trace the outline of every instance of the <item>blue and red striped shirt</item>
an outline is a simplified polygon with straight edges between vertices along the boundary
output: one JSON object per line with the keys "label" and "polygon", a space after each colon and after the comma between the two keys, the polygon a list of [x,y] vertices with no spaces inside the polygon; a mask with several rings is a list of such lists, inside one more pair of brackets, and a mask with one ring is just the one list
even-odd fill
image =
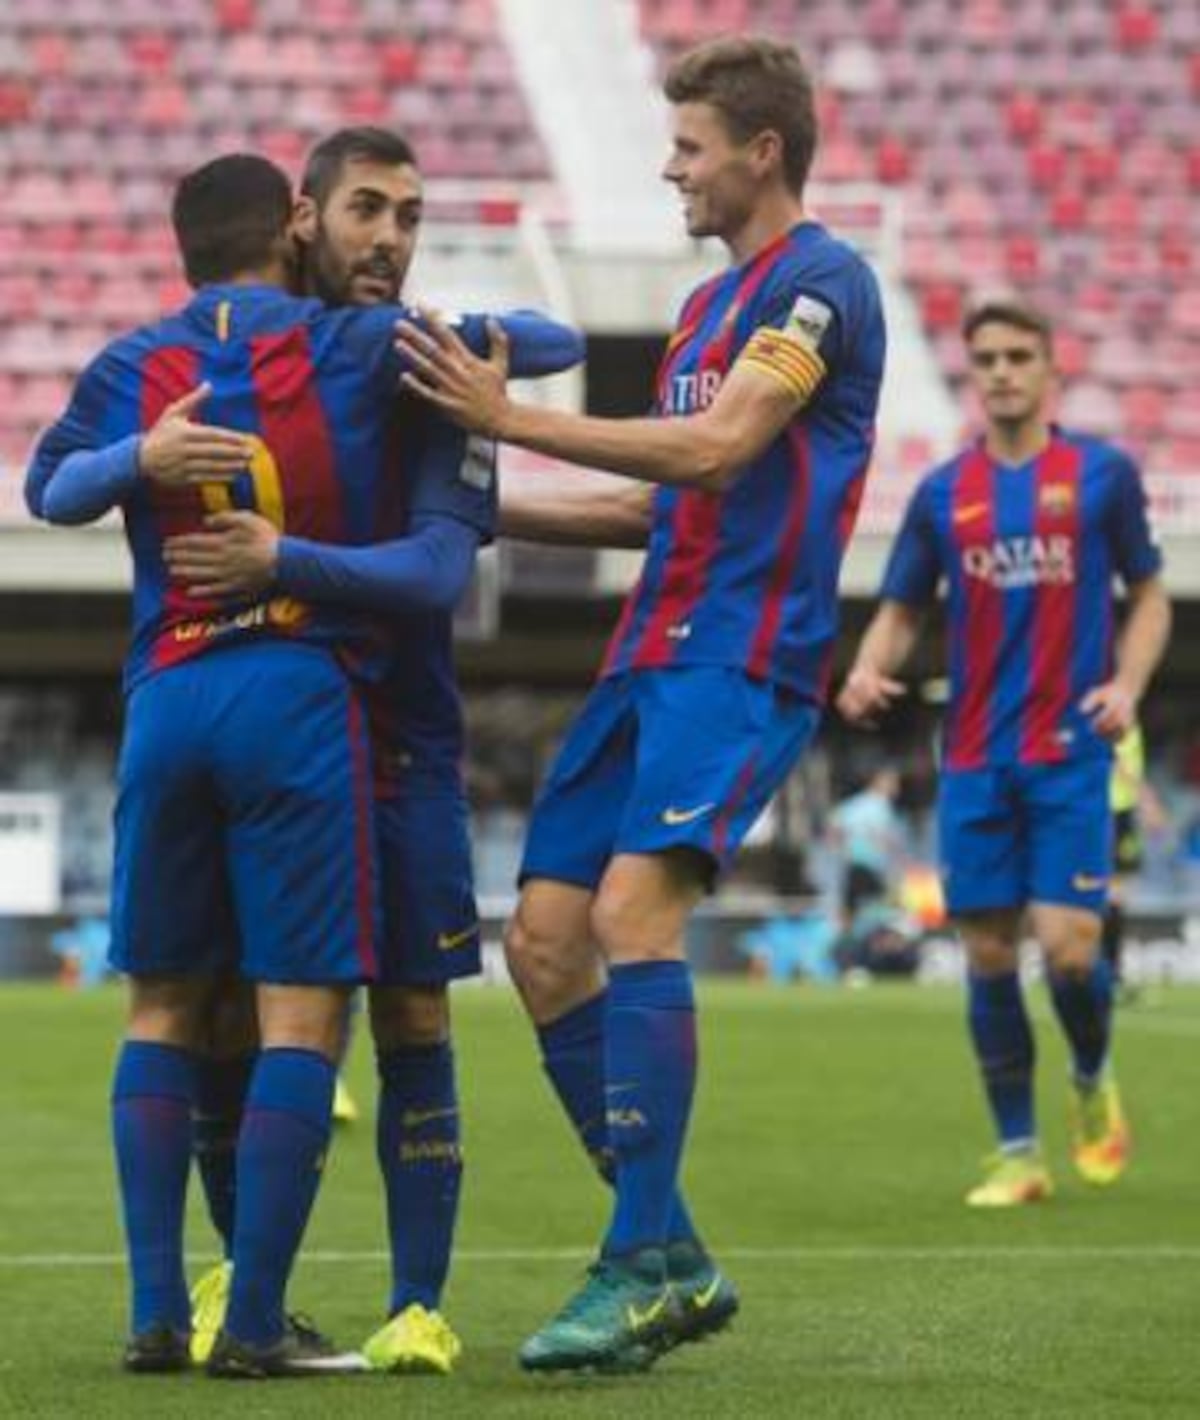
{"label": "blue and red striped shirt", "polygon": [[1158,574],[1162,559],[1149,527],[1145,494],[1137,468],[1123,452],[1099,440],[1055,429],[1044,451],[1018,467],[998,464],[980,441],[928,475],[914,493],[884,576],[881,597],[913,605],[928,603],[946,580],[950,695],[944,734],[944,764],[953,769],[1053,762],[1110,752],[1078,706],[1083,695],[1112,676],[1114,576],[1131,586]]}
{"label": "blue and red striped shirt", "polygon": [[[56,470],[69,455],[121,445],[155,423],[169,405],[204,381],[213,387],[199,418],[256,436],[256,452],[249,470],[231,483],[172,489],[136,476],[119,499],[134,563],[133,643],[126,667],[126,685],[209,649],[256,635],[296,637],[334,646],[364,675],[384,674],[389,658],[386,628],[366,613],[274,595],[236,603],[199,601],[169,579],[162,554],[167,538],[201,528],[206,514],[230,506],[261,512],[286,534],[318,544],[361,545],[376,541],[417,511],[465,516],[471,523],[490,522],[494,491],[490,469],[477,468],[467,436],[422,409],[405,408],[396,396],[403,363],[392,342],[398,306],[333,310],[270,286],[230,284],[205,287],[181,312],[111,343],[81,376],[66,413],[40,440],[27,479],[27,499],[37,513]],[[501,318],[514,343],[515,368],[528,375],[563,368],[578,359],[583,346],[576,333],[530,312]],[[476,350],[488,347],[483,317],[463,317],[461,334]]]}
{"label": "blue and red striped shirt", "polygon": [[727,373],[757,331],[803,321],[826,372],[815,392],[785,429],[724,494],[666,486],[656,491],[652,529],[643,574],[627,600],[601,673],[607,676],[634,669],[703,664],[733,666],[818,700],[824,693],[837,617],[837,584],[842,554],[852,530],[871,453],[885,350],[885,333],[877,284],[865,261],[815,222],[803,222],[748,260],[701,285],[686,301],[658,374],[656,412],[663,418],[689,415],[710,405]]}

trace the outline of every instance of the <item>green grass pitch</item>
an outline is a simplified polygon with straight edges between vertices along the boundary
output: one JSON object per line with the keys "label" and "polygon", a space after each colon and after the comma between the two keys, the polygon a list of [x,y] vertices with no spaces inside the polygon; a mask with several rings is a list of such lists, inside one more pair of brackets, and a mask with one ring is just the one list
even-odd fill
{"label": "green grass pitch", "polygon": [[[1200,995],[1181,987],[1120,1014],[1118,1056],[1138,1148],[1133,1169],[1117,1189],[1095,1193],[1070,1176],[1064,1149],[1064,1053],[1038,990],[1039,1108],[1060,1191],[1051,1203],[1012,1214],[973,1216],[960,1202],[989,1141],[956,991],[899,987],[852,992],[731,984],[702,988],[702,1074],[685,1184],[698,1221],[743,1291],[744,1312],[725,1338],[674,1354],[644,1378],[535,1380],[516,1370],[514,1348],[575,1285],[607,1206],[552,1102],[516,1001],[501,988],[465,989],[455,999],[468,1164],[457,1259],[446,1309],[467,1344],[459,1372],[450,1380],[377,1377],[223,1386],[200,1377],[126,1378],[115,1367],[126,1315],[106,1117],[108,1075],[122,1010],[116,989],[76,995],[37,985],[0,988],[0,1417],[44,1417],[489,1416],[504,1417],[1025,1417],[1193,1416],[1200,1412]],[[382,1212],[369,1122],[340,1132],[290,1299],[348,1345],[375,1326],[385,1295]],[[370,1049],[358,1040],[349,1075],[361,1102],[371,1100]],[[197,1206],[189,1239],[197,1258],[212,1254],[212,1237]]]}

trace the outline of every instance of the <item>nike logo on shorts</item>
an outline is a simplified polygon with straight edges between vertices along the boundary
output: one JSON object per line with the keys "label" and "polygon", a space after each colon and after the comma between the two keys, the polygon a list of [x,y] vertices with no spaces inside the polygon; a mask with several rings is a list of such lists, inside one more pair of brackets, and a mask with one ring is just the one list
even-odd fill
{"label": "nike logo on shorts", "polygon": [[460,931],[451,933],[443,932],[438,933],[437,944],[439,950],[450,951],[465,945],[473,939],[479,933],[479,923],[477,922]]}
{"label": "nike logo on shorts", "polygon": [[662,812],[661,819],[666,826],[678,826],[692,822],[713,811],[717,806],[715,802],[710,802],[692,808],[684,809],[673,807],[669,807]]}
{"label": "nike logo on shorts", "polygon": [[1072,886],[1074,890],[1082,892],[1096,891],[1104,888],[1107,884],[1107,878],[1100,876],[1094,876],[1078,873],[1072,877]]}

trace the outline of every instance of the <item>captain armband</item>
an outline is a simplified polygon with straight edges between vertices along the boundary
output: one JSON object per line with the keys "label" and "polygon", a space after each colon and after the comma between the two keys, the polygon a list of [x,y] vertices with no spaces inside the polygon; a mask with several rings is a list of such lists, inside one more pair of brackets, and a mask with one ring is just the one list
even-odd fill
{"label": "captain armband", "polygon": [[826,374],[826,365],[818,353],[791,335],[773,327],[764,326],[755,331],[741,352],[735,367],[747,367],[766,374],[785,386],[801,404],[808,401]]}

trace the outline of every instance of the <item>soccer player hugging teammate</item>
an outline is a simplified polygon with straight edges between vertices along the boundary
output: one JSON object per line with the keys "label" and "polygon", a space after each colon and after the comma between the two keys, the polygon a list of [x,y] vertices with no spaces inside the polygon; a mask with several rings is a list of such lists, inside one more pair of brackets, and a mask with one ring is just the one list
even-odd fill
{"label": "soccer player hugging teammate", "polygon": [[[132,1279],[132,1335],[124,1359],[131,1370],[182,1370],[189,1362],[190,1311],[182,1258],[183,1201],[212,982],[234,965],[256,984],[262,1048],[253,1066],[237,1148],[229,1310],[208,1364],[214,1376],[304,1375],[357,1363],[284,1317],[284,1290],[314,1197],[328,1138],[334,1067],[351,987],[378,974],[375,824],[370,751],[359,687],[387,669],[387,653],[371,612],[381,582],[395,604],[447,609],[465,582],[479,534],[453,500],[466,472],[476,499],[477,463],[457,434],[428,425],[410,487],[411,538],[371,547],[398,476],[396,390],[404,364],[391,347],[399,307],[337,312],[291,295],[293,199],[286,177],[262,158],[233,154],[187,175],[178,188],[172,217],[195,298],[180,312],[112,343],[81,376],[67,411],[39,442],[26,482],[30,510],[55,522],[86,522],[120,506],[134,563],[134,637],[126,674],[129,702],[119,773],[112,962],[131,977],[132,1010],[113,1090],[114,1132]],[[165,541],[202,533],[206,513],[258,509],[297,542],[294,593],[231,597],[212,567],[200,596],[169,580]],[[507,325],[537,374],[579,358],[579,338],[554,324],[525,316]],[[349,586],[337,609],[300,599],[334,578]],[[340,564],[321,554],[323,542],[351,544]],[[483,322],[473,319],[464,332],[482,347]],[[211,424],[189,422],[201,408]]]}
{"label": "soccer player hugging teammate", "polygon": [[[167,545],[174,576],[188,584],[216,578],[223,589],[245,596],[274,586],[326,605],[361,605],[379,612],[391,657],[382,681],[366,688],[375,767],[377,852],[383,920],[378,977],[368,990],[380,1085],[376,1143],[386,1193],[392,1273],[386,1323],[363,1348],[378,1369],[447,1373],[460,1353],[460,1343],[439,1310],[457,1214],[462,1161],[447,986],[450,980],[480,971],[480,950],[462,774],[463,722],[453,667],[451,606],[408,607],[391,584],[393,548],[348,549],[289,538],[260,516],[246,511]],[[424,196],[415,153],[401,136],[365,126],[341,130],[319,142],[306,163],[296,218],[303,288],[331,306],[373,306],[397,301],[416,247]],[[491,443],[471,441],[409,397],[398,402],[395,421],[399,457],[409,476],[393,485],[374,532],[380,539],[426,528],[430,514],[447,514],[469,530],[469,555],[495,531],[496,494]],[[223,1310],[224,1273],[216,1270],[197,1285],[196,1339],[208,1339]],[[414,488],[411,473],[442,462],[420,457],[431,441],[455,446],[462,476],[451,482],[437,476]],[[228,1135],[240,1124],[240,1101],[232,1095],[212,1121]],[[205,1171],[219,1165],[219,1154],[199,1161]]]}
{"label": "soccer player hugging teammate", "polygon": [[[975,309],[963,326],[972,378],[986,417],[983,437],[922,480],[910,502],[883,580],[879,606],[837,703],[851,721],[871,721],[904,689],[895,677],[919,635],[922,610],[945,582],[951,691],[945,723],[938,809],[944,887],[967,953],[969,1028],[1000,1146],[966,1200],[971,1207],[1010,1207],[1050,1196],[1053,1182],[1038,1149],[1033,1096],[1034,1043],[1018,973],[1018,947],[1025,919],[1044,952],[1052,1003],[1070,1048],[1074,1164],[1084,1179],[1099,1186],[1115,1182],[1126,1166],[1130,1139],[1110,1060],[1112,973],[1097,953],[1113,854],[1108,794],[1112,743],[1127,731],[1169,635],[1170,614],[1138,469],[1119,449],[1051,424],[1048,410],[1056,385],[1050,325],[1039,312],[1018,301],[995,301]],[[1126,585],[1129,612],[1113,654],[1113,576]]]}
{"label": "soccer player hugging teammate", "polygon": [[876,282],[863,261],[804,211],[802,195],[817,137],[811,82],[794,48],[744,36],[701,45],[675,62],[664,84],[673,112],[673,144],[663,174],[680,192],[689,234],[722,238],[731,263],[687,299],[658,376],[656,418],[613,420],[537,410],[506,398],[502,337],[487,362],[474,358],[448,329],[406,330],[401,339],[418,372],[408,382],[466,427],[555,456],[657,485],[645,568],[625,607],[596,686],[569,734],[534,809],[521,874],[521,896],[507,939],[509,965],[534,1022],[547,1073],[576,1132],[617,1194],[612,1219],[586,1286],[520,1350],[530,1370],[642,1368],[675,1345],[719,1330],[737,1311],[737,1295],[697,1236],[677,1185],[696,1071],[695,1012],[684,938],[688,918],[811,738],[821,709],[837,615],[836,579],[869,462],[884,355],[884,328]]}

